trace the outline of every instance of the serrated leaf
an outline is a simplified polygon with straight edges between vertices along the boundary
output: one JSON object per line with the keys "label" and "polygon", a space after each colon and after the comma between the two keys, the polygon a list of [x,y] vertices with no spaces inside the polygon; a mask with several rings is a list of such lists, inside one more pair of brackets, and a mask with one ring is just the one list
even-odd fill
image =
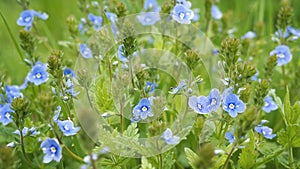
{"label": "serrated leaf", "polygon": [[199,137],[199,142],[200,144],[203,143],[207,142],[209,138],[215,131],[216,127],[214,122],[209,120],[206,120],[203,126],[201,133]]}
{"label": "serrated leaf", "polygon": [[184,149],[186,156],[187,160],[188,158],[189,163],[192,167],[193,169],[197,169],[197,167],[193,164],[196,164],[194,163],[198,161],[199,157],[197,154],[190,149],[188,148],[184,148]]}
{"label": "serrated leaf", "polygon": [[248,134],[250,140],[249,142],[245,144],[245,148],[241,150],[243,151],[242,152],[239,157],[240,158],[238,162],[239,162],[240,166],[244,169],[252,168],[255,164],[257,156],[257,152],[255,150],[255,142],[253,130],[252,132],[251,130]]}
{"label": "serrated leaf", "polygon": [[281,130],[278,134],[278,141],[281,145],[285,145],[288,144],[292,146],[293,147],[300,147],[300,126],[296,125],[289,125],[286,130]]}
{"label": "serrated leaf", "polygon": [[137,123],[131,123],[128,127],[123,133],[123,136],[129,137],[136,140],[137,139],[139,138],[139,132],[138,134],[139,129],[137,127]]}
{"label": "serrated leaf", "polygon": [[162,165],[163,163],[162,167],[163,165],[163,169],[171,169],[175,162],[174,155],[175,154],[171,151],[169,151],[163,158]]}
{"label": "serrated leaf", "polygon": [[149,163],[146,157],[142,157],[141,164],[141,168],[139,169],[156,169],[151,165],[153,164]]}
{"label": "serrated leaf", "polygon": [[294,107],[291,107],[290,119],[288,120],[290,123],[291,124],[298,124],[300,113],[300,107],[298,102],[297,102],[292,106]]}

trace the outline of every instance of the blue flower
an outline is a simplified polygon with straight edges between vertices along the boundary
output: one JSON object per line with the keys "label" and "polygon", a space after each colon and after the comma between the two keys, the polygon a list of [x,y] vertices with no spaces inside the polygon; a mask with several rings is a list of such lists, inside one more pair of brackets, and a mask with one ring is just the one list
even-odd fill
{"label": "blue flower", "polygon": [[211,10],[211,14],[213,18],[218,20],[222,18],[222,13],[216,5],[212,5]]}
{"label": "blue flower", "polygon": [[144,89],[145,92],[153,93],[155,88],[158,86],[156,83],[150,82],[146,82],[146,85]]}
{"label": "blue flower", "polygon": [[[27,135],[28,134],[31,136],[39,135],[41,133],[37,131],[35,127],[31,127],[29,130],[27,127],[25,127],[22,129],[22,133],[23,137]],[[20,131],[18,130],[17,130],[13,133],[19,135],[20,135]]]}
{"label": "blue flower", "polygon": [[270,52],[270,56],[276,55],[277,57],[277,65],[280,66],[281,66],[288,63],[292,60],[292,55],[288,46],[284,45],[280,45],[278,46],[274,49],[274,50]]}
{"label": "blue flower", "polygon": [[278,107],[275,102],[274,102],[272,97],[270,96],[266,96],[264,99],[264,103],[265,103],[262,109],[266,112],[269,113],[272,111],[277,110],[278,108]]}
{"label": "blue flower", "polygon": [[[277,30],[275,33],[275,35],[277,38],[281,38],[282,36],[282,31],[281,30]],[[285,31],[284,34],[283,38],[285,38],[289,37],[290,33],[289,35],[289,31]]]}
{"label": "blue flower", "polygon": [[186,87],[187,84],[185,80],[182,80],[182,82],[181,80],[176,88],[172,88],[172,91],[169,91],[170,94],[177,94],[181,89]]}
{"label": "blue flower", "polygon": [[[25,127],[22,129],[22,133],[23,137],[27,135],[28,129],[29,128]],[[12,133],[19,135],[20,135],[20,131],[18,130],[16,130]]]}
{"label": "blue flower", "polygon": [[140,23],[145,26],[148,26],[153,25],[160,20],[160,14],[157,12],[143,12],[143,13],[138,15],[137,18]]}
{"label": "blue flower", "polygon": [[105,13],[107,17],[110,21],[111,23],[111,27],[114,34],[118,33],[117,32],[117,28],[115,23],[117,20],[117,15],[115,13],[107,12]]}
{"label": "blue flower", "polygon": [[88,16],[88,17],[92,24],[94,29],[97,31],[101,28],[103,19],[102,18],[101,16],[96,16],[90,13]]}
{"label": "blue flower", "polygon": [[85,18],[81,18],[80,22],[81,20],[81,22],[78,27],[79,30],[81,34],[84,34],[86,30],[84,27],[87,22]]}
{"label": "blue flower", "polygon": [[287,31],[293,35],[294,36],[293,39],[296,39],[300,37],[300,30],[293,27],[292,26],[288,26]]}
{"label": "blue flower", "polygon": [[6,94],[7,98],[7,102],[10,103],[14,100],[13,99],[20,97],[23,97],[23,94],[21,92],[19,87],[15,85],[11,86],[6,86],[5,89]]}
{"label": "blue flower", "polygon": [[63,72],[64,76],[74,78],[76,77],[75,72],[71,69],[67,67],[65,68],[64,68]]}
{"label": "blue flower", "polygon": [[143,8],[148,11],[153,11],[159,8],[159,7],[156,0],[146,0],[144,3],[144,7]]}
{"label": "blue flower", "polygon": [[201,114],[205,114],[209,113],[208,106],[208,101],[207,97],[203,96],[195,97],[197,96],[191,96],[189,99],[189,106],[197,113]]}
{"label": "blue flower", "polygon": [[259,125],[255,127],[255,131],[260,134],[264,134],[263,135],[265,138],[270,139],[274,138],[276,135],[277,134],[272,134],[272,129],[266,126],[263,126]]}
{"label": "blue flower", "polygon": [[172,18],[178,22],[178,23],[185,24],[190,24],[192,19],[193,19],[194,15],[194,12],[185,6],[180,4],[177,4],[174,8],[172,12]]}
{"label": "blue flower", "polygon": [[12,122],[12,117],[11,113],[15,112],[11,109],[11,105],[10,104],[6,104],[4,105],[0,108],[0,121],[4,126]]}
{"label": "blue flower", "polygon": [[33,83],[37,86],[41,84],[46,82],[48,80],[47,65],[42,63],[38,61],[32,68],[30,72],[28,73],[27,78],[28,81]]}
{"label": "blue flower", "polygon": [[180,4],[185,6],[187,8],[191,8],[192,5],[190,1],[182,0],[176,0],[176,4]]}
{"label": "blue flower", "polygon": [[256,81],[258,80],[259,71],[257,70],[255,74],[251,77],[251,80]]}
{"label": "blue flower", "polygon": [[146,98],[144,98],[139,101],[138,105],[135,106],[133,110],[134,117],[139,117],[143,120],[144,120],[148,117],[146,116],[152,117],[153,115],[151,108],[151,104],[149,100]]}
{"label": "blue flower", "polygon": [[25,30],[29,31],[31,30],[34,19],[35,15],[36,16],[41,19],[44,20],[48,19],[48,15],[45,13],[35,12],[37,11],[31,10],[24,10],[20,15],[20,16],[17,21],[17,24],[20,26],[24,26],[25,28]]}
{"label": "blue flower", "polygon": [[80,127],[74,127],[74,125],[72,121],[71,120],[67,120],[61,121],[59,119],[57,123],[59,127],[65,136],[71,136],[77,134],[77,133],[80,129]]}
{"label": "blue flower", "polygon": [[58,120],[61,110],[61,106],[57,106],[55,111],[55,115],[53,116],[53,120],[54,122],[58,122]]}
{"label": "blue flower", "polygon": [[241,37],[241,39],[252,39],[256,37],[256,33],[252,31],[248,31],[246,34]]}
{"label": "blue flower", "polygon": [[223,101],[223,109],[227,112],[228,112],[231,117],[236,117],[238,113],[243,113],[246,108],[246,105],[240,100],[239,99],[235,94],[229,93],[231,94],[226,95]]}
{"label": "blue flower", "polygon": [[134,115],[132,115],[134,116],[130,119],[131,123],[135,123],[140,121],[140,116]]}
{"label": "blue flower", "polygon": [[194,18],[193,16],[192,21],[196,22],[197,21],[200,19],[200,15],[198,14],[199,12],[200,11],[196,9],[192,11],[194,11]]}
{"label": "blue flower", "polygon": [[123,49],[124,45],[122,43],[118,48],[118,52],[117,53],[119,60],[123,63],[129,62],[128,58],[125,56],[124,57]]}
{"label": "blue flower", "polygon": [[226,132],[225,135],[225,137],[231,144],[234,143],[235,139],[234,135],[230,132]]}
{"label": "blue flower", "polygon": [[218,89],[212,89],[210,93],[207,98],[208,103],[207,108],[209,112],[214,111],[215,111],[220,107],[222,96],[221,98],[220,93]]}
{"label": "blue flower", "polygon": [[57,162],[59,162],[61,160],[62,156],[62,151],[61,147],[58,142],[57,139],[53,138],[47,138],[46,140],[41,143],[40,147],[45,155],[43,159],[43,163],[48,163],[54,160]]}
{"label": "blue flower", "polygon": [[163,133],[161,137],[167,144],[171,145],[175,145],[179,143],[179,139],[181,139],[177,136],[173,136],[172,132],[168,127]]}
{"label": "blue flower", "polygon": [[79,49],[80,47],[80,54],[85,58],[92,58],[93,56],[92,51],[88,48],[86,44],[80,44]]}

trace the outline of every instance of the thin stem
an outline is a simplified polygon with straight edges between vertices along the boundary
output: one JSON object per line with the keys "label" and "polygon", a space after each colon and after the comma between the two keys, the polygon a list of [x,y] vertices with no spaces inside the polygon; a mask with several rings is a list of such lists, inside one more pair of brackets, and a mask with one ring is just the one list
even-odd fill
{"label": "thin stem", "polygon": [[130,65],[129,66],[130,76],[133,88],[135,88],[134,79],[133,78],[133,74],[132,65],[133,67],[132,60],[132,59],[129,55],[130,59],[129,57],[129,63]]}
{"label": "thin stem", "polygon": [[293,156],[293,148],[290,144],[289,146],[289,150],[288,148],[289,154],[289,165],[291,169],[295,169],[294,161]]}
{"label": "thin stem", "polygon": [[264,164],[271,160],[279,155],[283,152],[284,152],[284,149],[282,149],[278,151],[273,154],[274,155],[269,156],[263,160],[259,162],[257,162],[253,168],[258,168],[259,166]]}
{"label": "thin stem", "polygon": [[282,68],[282,72],[284,83],[284,90],[287,86],[287,81],[285,71],[285,65],[282,65],[281,68]]}
{"label": "thin stem", "polygon": [[120,105],[120,132],[123,133],[123,115],[122,117],[123,111],[123,104],[121,100]]}
{"label": "thin stem", "polygon": [[80,162],[84,162],[84,160],[80,157],[73,153],[69,148],[64,145],[63,148],[65,148],[67,151],[72,157]]}
{"label": "thin stem", "polygon": [[19,128],[20,134],[20,141],[22,153],[24,157],[26,162],[32,167],[34,167],[34,166],[28,157],[27,157],[24,144],[24,137],[22,132],[22,128]]}
{"label": "thin stem", "polygon": [[92,156],[92,154],[90,154],[90,156],[92,167],[93,169],[97,169],[96,164],[95,166],[95,162]]}
{"label": "thin stem", "polygon": [[227,165],[235,149],[238,144],[238,140],[236,140],[233,145],[233,146],[230,151],[223,166],[222,169],[226,169],[227,167]]}
{"label": "thin stem", "polygon": [[159,168],[162,169],[163,168],[162,165],[162,154],[159,154]]}

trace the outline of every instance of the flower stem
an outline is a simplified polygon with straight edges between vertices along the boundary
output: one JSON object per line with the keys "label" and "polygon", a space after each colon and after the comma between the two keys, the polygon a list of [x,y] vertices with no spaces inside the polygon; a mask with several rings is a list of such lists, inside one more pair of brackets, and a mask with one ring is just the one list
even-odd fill
{"label": "flower stem", "polygon": [[80,162],[84,162],[84,160],[80,157],[73,153],[69,148],[64,145],[63,144],[63,148],[67,149],[66,150],[72,157]]}
{"label": "flower stem", "polygon": [[289,145],[289,150],[288,148],[289,156],[289,163],[290,169],[295,169],[294,161],[293,156],[293,149],[291,145]]}
{"label": "flower stem", "polygon": [[233,146],[230,151],[223,166],[222,169],[226,169],[227,167],[227,165],[235,149],[238,144],[238,140],[236,140],[233,145]]}
{"label": "flower stem", "polygon": [[163,169],[162,164],[162,154],[159,154],[159,169]]}

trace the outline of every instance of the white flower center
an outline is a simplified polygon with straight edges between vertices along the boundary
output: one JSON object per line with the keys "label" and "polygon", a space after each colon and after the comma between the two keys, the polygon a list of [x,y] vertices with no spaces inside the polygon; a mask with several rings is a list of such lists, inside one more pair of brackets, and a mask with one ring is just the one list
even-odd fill
{"label": "white flower center", "polygon": [[149,8],[152,8],[153,7],[152,3],[149,3]]}
{"label": "white flower center", "polygon": [[27,16],[29,17],[24,18],[25,22],[29,22],[31,19],[31,17]]}
{"label": "white flower center", "polygon": [[235,107],[235,105],[231,103],[229,106],[230,109],[234,109]]}
{"label": "white flower center", "polygon": [[216,101],[217,103],[216,99],[213,98],[211,101],[211,105],[214,105],[212,106],[216,105]]}
{"label": "white flower center", "polygon": [[8,120],[11,116],[9,112],[8,111],[5,115],[5,116]]}
{"label": "white flower center", "polygon": [[50,149],[51,152],[54,153],[56,152],[56,149],[53,145]]}
{"label": "white flower center", "polygon": [[200,109],[202,109],[202,105],[201,104],[197,104],[197,107]]}
{"label": "white flower center", "polygon": [[145,20],[147,23],[151,22],[151,18],[150,17],[146,17]]}
{"label": "white flower center", "polygon": [[277,54],[277,57],[280,58],[284,58],[285,56],[285,55],[281,53],[282,54]]}
{"label": "white flower center", "polygon": [[269,103],[267,102],[266,101],[264,105],[265,107],[269,106]]}
{"label": "white flower center", "polygon": [[89,50],[84,50],[83,54],[84,52],[84,55],[88,55],[89,54]]}
{"label": "white flower center", "polygon": [[68,131],[69,129],[67,125],[66,126],[65,124],[64,129]]}
{"label": "white flower center", "polygon": [[143,106],[142,109],[142,111],[147,111],[149,109],[145,106]]}
{"label": "white flower center", "polygon": [[180,19],[182,19],[186,16],[185,15],[182,11],[179,15]]}
{"label": "white flower center", "polygon": [[42,75],[40,74],[42,73],[38,73],[33,77],[39,79],[40,79]]}

